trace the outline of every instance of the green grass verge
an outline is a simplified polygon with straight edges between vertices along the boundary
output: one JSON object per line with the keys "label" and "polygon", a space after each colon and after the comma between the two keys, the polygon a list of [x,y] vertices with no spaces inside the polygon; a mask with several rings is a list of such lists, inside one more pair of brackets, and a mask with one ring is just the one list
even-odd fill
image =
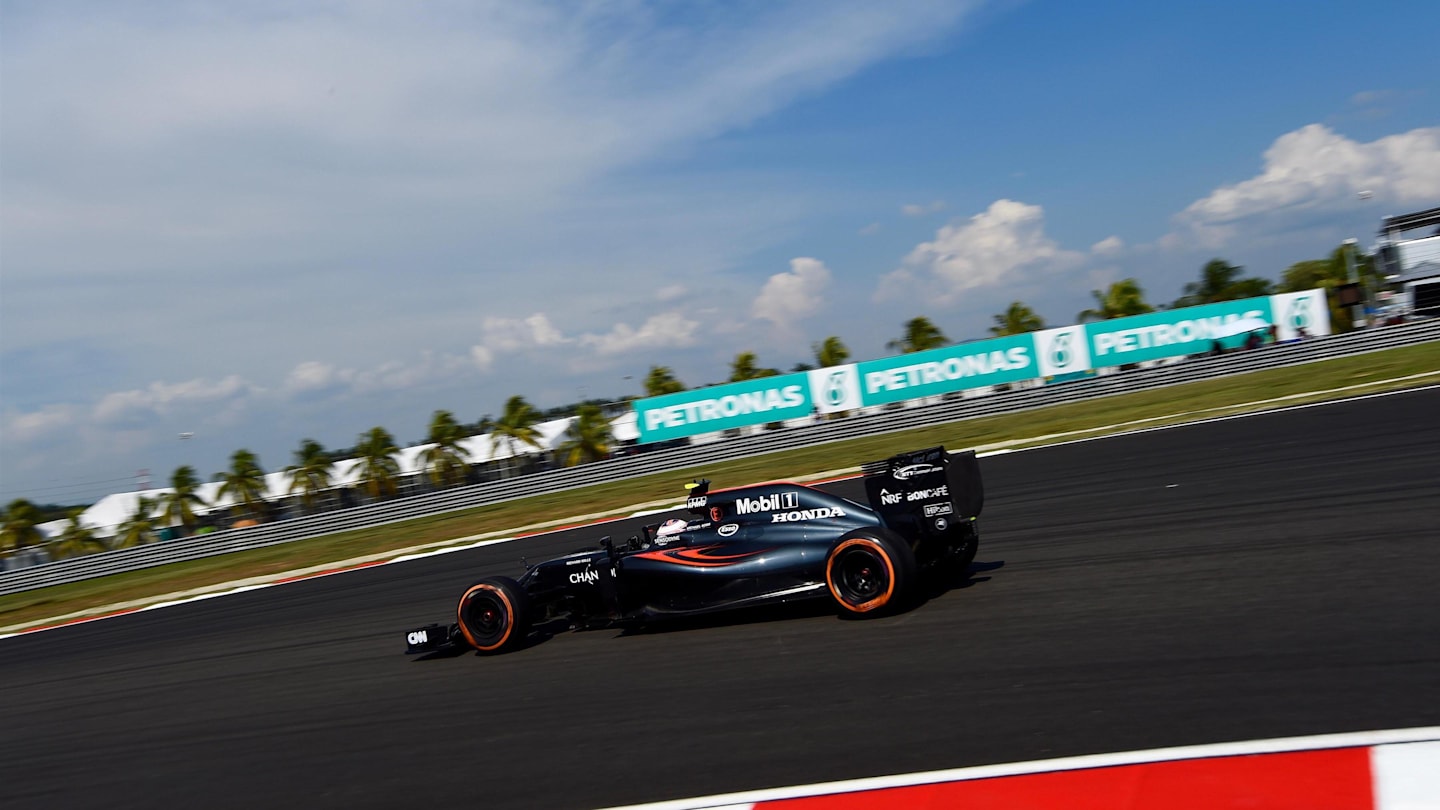
{"label": "green grass verge", "polygon": [[683,500],[680,483],[702,475],[725,487],[760,480],[804,477],[827,471],[856,468],[861,461],[882,458],[903,449],[942,444],[950,448],[1007,446],[1018,447],[1054,441],[1056,437],[1093,435],[1336,398],[1354,394],[1406,388],[1440,381],[1440,377],[1402,380],[1396,378],[1440,372],[1440,341],[1392,350],[1027,411],[912,429],[621,481],[394,524],[85,581],[0,597],[0,628],[40,625],[50,619],[208,586],[291,571],[462,538],[620,510],[639,503]]}

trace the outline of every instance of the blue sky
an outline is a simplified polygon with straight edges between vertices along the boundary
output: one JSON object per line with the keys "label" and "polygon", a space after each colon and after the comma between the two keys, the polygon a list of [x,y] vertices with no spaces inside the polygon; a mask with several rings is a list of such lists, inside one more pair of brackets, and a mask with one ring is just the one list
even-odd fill
{"label": "blue sky", "polygon": [[678,3],[34,3],[0,3],[0,498],[79,503],[131,485],[140,468],[160,484],[182,463],[209,478],[242,446],[278,470],[305,436],[341,448],[375,424],[415,443],[437,407],[472,422],[520,393],[543,409],[587,396],[635,395],[650,364],[668,365],[689,385],[720,381],[739,350],[781,369],[809,359],[810,344],[838,334],[859,360],[880,356],[908,318],[924,313],[955,340],[984,336],[991,316],[1018,298],[1054,325],[1071,324],[1092,290],[1133,275],[1156,302],[1171,300],[1216,255],[1275,279],[1290,262],[1323,256],[1348,236],[1370,241],[1381,216],[1440,205],[1440,76],[1434,3],[1408,3],[856,2]]}

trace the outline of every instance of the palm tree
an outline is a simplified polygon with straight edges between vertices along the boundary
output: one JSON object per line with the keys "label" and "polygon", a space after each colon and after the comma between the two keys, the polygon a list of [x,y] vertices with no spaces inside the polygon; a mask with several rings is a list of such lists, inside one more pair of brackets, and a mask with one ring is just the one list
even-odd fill
{"label": "palm tree", "polygon": [[293,457],[296,462],[283,470],[290,478],[290,484],[286,494],[294,495],[298,493],[305,512],[313,512],[321,494],[332,486],[331,472],[332,462],[329,455],[318,441],[309,438],[302,440],[300,448],[295,451]]}
{"label": "palm tree", "polygon": [[600,407],[592,404],[586,404],[579,407],[577,417],[566,430],[566,440],[560,448],[562,461],[567,467],[602,460],[609,456],[612,437],[610,422],[605,418]]}
{"label": "palm tree", "polygon": [[465,481],[469,452],[458,443],[465,437],[464,431],[451,412],[438,409],[432,417],[427,442],[433,445],[422,453],[420,461],[430,472],[430,479],[437,488]]}
{"label": "palm tree", "polygon": [[160,501],[163,508],[162,522],[168,526],[180,525],[187,534],[197,522],[194,507],[206,505],[198,493],[199,480],[191,466],[182,466],[173,473],[171,481],[171,491],[161,496]]}
{"label": "palm tree", "polygon": [[1076,318],[1081,322],[1089,320],[1106,320],[1143,314],[1153,312],[1154,308],[1145,302],[1143,290],[1135,278],[1129,278],[1112,283],[1106,291],[1092,290],[1091,294],[1097,304],[1096,308],[1083,310]]}
{"label": "palm tree", "polygon": [[[1342,244],[1330,254],[1329,259],[1311,260],[1294,263],[1283,272],[1277,292],[1295,292],[1317,288],[1326,289],[1331,329],[1342,332],[1354,329],[1354,319],[1338,301],[1337,287],[1349,281],[1349,265],[1347,261],[1347,252],[1351,246]],[[1374,257],[1358,253],[1353,257],[1359,281],[1367,288],[1373,288],[1384,283],[1375,270]]]}
{"label": "palm tree", "polygon": [[837,336],[830,336],[820,343],[816,344],[812,347],[819,367],[826,368],[844,364],[850,357],[850,351]]}
{"label": "palm tree", "polygon": [[651,366],[648,374],[643,383],[648,397],[655,397],[673,393],[677,393],[686,390],[684,384],[675,377],[671,368],[662,366]]}
{"label": "palm tree", "polygon": [[1043,320],[1032,309],[1018,301],[1011,303],[1004,313],[994,316],[995,326],[990,327],[991,334],[995,336],[1003,336],[1016,335],[1040,330],[1044,328]]}
{"label": "palm tree", "polygon": [[223,483],[215,495],[217,503],[228,495],[248,518],[259,520],[260,511],[266,502],[264,496],[267,489],[263,471],[258,462],[258,457],[252,452],[246,449],[240,449],[233,454],[229,471],[217,474],[216,479]]}
{"label": "palm tree", "polygon": [[1209,260],[1202,269],[1199,281],[1185,284],[1182,297],[1173,302],[1176,308],[1269,295],[1273,287],[1268,280],[1256,277],[1243,278],[1244,268],[1230,264],[1221,258]]}
{"label": "palm tree", "polygon": [[887,349],[905,354],[918,352],[948,346],[950,342],[940,329],[924,316],[918,316],[905,323],[905,335],[901,338],[887,343]]}
{"label": "palm tree", "polygon": [[155,524],[154,513],[159,501],[141,495],[137,500],[134,512],[119,528],[113,542],[113,548],[129,548],[154,541]]}
{"label": "palm tree", "polygon": [[89,553],[107,550],[108,546],[94,534],[93,530],[81,523],[80,519],[83,509],[75,509],[70,512],[69,517],[60,535],[50,546],[53,556],[58,559],[80,556]]}
{"label": "palm tree", "polygon": [[730,382],[737,382],[779,375],[778,369],[758,367],[756,353],[749,351],[738,353],[732,363]]}
{"label": "palm tree", "polygon": [[399,463],[395,456],[400,450],[389,432],[382,427],[376,426],[360,436],[355,449],[359,456],[359,483],[363,491],[373,499],[377,500],[394,494],[398,491]]}
{"label": "palm tree", "polygon": [[521,396],[517,395],[509,398],[506,402],[502,416],[495,421],[490,437],[492,455],[502,446],[508,447],[513,459],[517,454],[518,445],[527,445],[537,449],[541,448],[540,435],[534,426],[539,420],[540,414]]}
{"label": "palm tree", "polygon": [[0,549],[18,552],[27,547],[41,544],[45,539],[44,532],[38,528],[43,518],[39,508],[24,498],[13,500],[5,509],[3,526],[0,530]]}

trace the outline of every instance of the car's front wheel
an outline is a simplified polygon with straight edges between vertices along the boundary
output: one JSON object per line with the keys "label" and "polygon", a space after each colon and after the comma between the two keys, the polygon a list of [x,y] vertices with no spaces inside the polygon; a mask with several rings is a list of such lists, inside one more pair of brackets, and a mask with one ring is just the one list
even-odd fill
{"label": "car's front wheel", "polygon": [[826,561],[825,580],[831,595],[845,615],[870,615],[903,605],[910,598],[916,578],[916,563],[913,552],[907,543],[897,535],[885,529],[858,529],[845,535],[830,553]]}
{"label": "car's front wheel", "polygon": [[507,577],[492,577],[481,580],[468,588],[460,600],[457,609],[458,625],[465,640],[479,652],[485,654],[505,652],[520,647],[529,631],[530,619],[530,606],[528,596],[518,582]]}

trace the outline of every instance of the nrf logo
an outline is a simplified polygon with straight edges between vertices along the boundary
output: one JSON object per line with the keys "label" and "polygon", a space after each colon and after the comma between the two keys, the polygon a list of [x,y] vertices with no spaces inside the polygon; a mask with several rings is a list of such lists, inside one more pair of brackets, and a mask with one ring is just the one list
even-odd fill
{"label": "nrf logo", "polygon": [[798,508],[798,494],[792,491],[754,498],[741,498],[736,501],[736,507],[739,514],[746,515],[761,512],[771,512]]}

